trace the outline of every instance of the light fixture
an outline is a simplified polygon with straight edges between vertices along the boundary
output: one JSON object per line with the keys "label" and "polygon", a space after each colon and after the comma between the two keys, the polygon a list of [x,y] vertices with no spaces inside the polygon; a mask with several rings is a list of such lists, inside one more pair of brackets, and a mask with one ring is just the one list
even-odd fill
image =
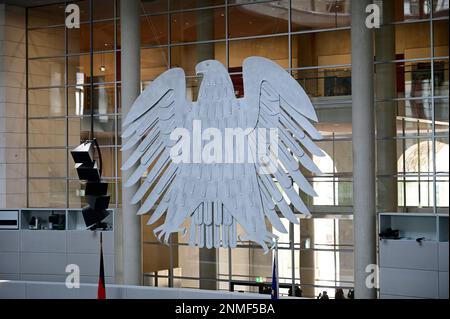
{"label": "light fixture", "polygon": [[103,72],[107,71],[106,70],[106,67],[103,65],[100,66],[100,71]]}

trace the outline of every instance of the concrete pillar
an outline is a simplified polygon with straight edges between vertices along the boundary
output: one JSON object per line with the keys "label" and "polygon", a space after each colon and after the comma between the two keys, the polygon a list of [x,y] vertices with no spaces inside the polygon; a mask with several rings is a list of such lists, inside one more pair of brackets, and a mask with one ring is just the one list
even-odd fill
{"label": "concrete pillar", "polygon": [[[120,9],[121,23],[121,69],[122,119],[125,118],[132,104],[140,93],[140,0],[129,0],[127,1],[121,1]],[[133,187],[125,188],[122,185],[122,203],[123,237],[123,272],[124,284],[137,285],[141,284],[142,279],[141,262],[141,229],[140,216],[137,215],[138,205],[130,205],[131,199],[139,187],[137,182]],[[134,150],[133,148],[122,153],[122,163],[125,163],[128,158]],[[122,173],[122,180],[127,180],[135,169],[133,168]],[[122,140],[123,144],[127,140]]]}
{"label": "concrete pillar", "polygon": [[[392,138],[396,136],[396,102],[390,100],[396,97],[396,67],[395,63],[376,64],[375,76],[376,98],[377,102],[376,107],[377,156],[377,207],[378,211],[397,211],[398,202],[397,181],[395,175],[397,172],[397,157],[396,140]],[[384,0],[382,3],[382,20],[383,26],[375,31],[375,55],[377,61],[391,61],[395,59],[395,30],[393,25],[385,25],[394,21],[394,8],[395,2],[390,0]]]}
{"label": "concrete pillar", "polygon": [[365,282],[367,277],[366,268],[369,264],[376,264],[376,229],[375,190],[375,148],[373,66],[373,45],[372,30],[365,27],[365,20],[367,15],[365,11],[367,5],[371,4],[372,0],[352,0],[351,17],[352,15],[351,29],[352,75],[352,136],[353,170],[353,199],[354,221],[354,258],[355,298],[376,298],[376,289],[367,287]]}

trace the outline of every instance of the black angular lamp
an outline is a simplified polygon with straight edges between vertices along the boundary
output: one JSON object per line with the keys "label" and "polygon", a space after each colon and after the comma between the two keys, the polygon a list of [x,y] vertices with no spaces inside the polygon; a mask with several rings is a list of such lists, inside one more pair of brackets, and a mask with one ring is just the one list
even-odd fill
{"label": "black angular lamp", "polygon": [[[108,226],[102,221],[110,214],[107,210],[109,205],[110,197],[107,193],[108,188],[108,184],[104,182],[101,182],[102,168],[102,161],[101,152],[97,141],[95,138],[92,140],[88,140],[81,144],[71,151],[79,179],[86,182],[85,195],[87,198],[88,205],[82,208],[82,213],[86,226],[92,230],[105,228]],[[95,151],[97,151],[100,166],[98,167],[96,160],[94,158]]]}

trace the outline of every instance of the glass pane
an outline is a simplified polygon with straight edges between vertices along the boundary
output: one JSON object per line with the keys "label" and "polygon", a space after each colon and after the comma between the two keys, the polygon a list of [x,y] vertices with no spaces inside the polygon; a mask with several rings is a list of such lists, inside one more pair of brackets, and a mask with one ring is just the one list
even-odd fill
{"label": "glass pane", "polygon": [[170,2],[170,9],[173,10],[179,10],[193,8],[207,7],[210,6],[223,5],[225,1],[223,0],[169,0]]}
{"label": "glass pane", "polygon": [[[69,180],[68,184],[69,188],[68,192],[69,206],[67,207],[74,208],[79,208],[83,207],[87,205],[87,200],[85,196],[84,197],[85,184],[80,182],[79,180]],[[73,160],[69,165],[70,169],[73,162]],[[69,157],[71,157],[70,155],[69,153]]]}
{"label": "glass pane", "polygon": [[447,59],[445,60],[439,60],[441,61],[435,60],[434,63],[434,95],[437,96],[448,96],[449,92],[449,60]]}
{"label": "glass pane", "polygon": [[29,206],[32,207],[66,207],[66,179],[29,179]]}
{"label": "glass pane", "polygon": [[65,18],[65,4],[54,4],[56,5],[51,5],[35,7],[28,8],[28,27],[47,26],[53,25],[64,24]]}
{"label": "glass pane", "polygon": [[115,145],[115,116],[111,115],[95,115],[93,121],[94,119],[94,137],[96,137],[100,145]]}
{"label": "glass pane", "polygon": [[202,44],[193,45],[175,46],[171,48],[172,63],[171,67],[180,67],[184,69],[186,75],[195,75],[195,68],[196,64],[207,59],[215,59],[221,62],[225,65],[226,64],[225,57],[225,43],[221,42],[220,43]]}
{"label": "glass pane", "polygon": [[141,17],[141,46],[159,45],[163,45],[168,44],[168,19],[167,15],[155,15],[150,16]]}
{"label": "glass pane", "polygon": [[439,99],[435,99],[435,118],[436,122],[435,127],[437,136],[438,135],[447,134],[448,136],[449,130],[449,101],[448,96],[447,98]]}
{"label": "glass pane", "polygon": [[51,88],[47,89],[33,89],[28,91],[28,113],[29,117],[61,116],[64,116],[66,113],[65,92],[65,88]]}
{"label": "glass pane", "polygon": [[93,47],[94,51],[105,51],[114,49],[114,22],[98,22],[93,24]]}
{"label": "glass pane", "polygon": [[[332,118],[334,122],[339,120],[331,114],[346,116],[347,120],[341,117],[339,121],[351,122],[351,108],[351,103],[346,103],[345,100],[351,101],[351,71],[350,67],[336,67],[334,68],[313,69],[305,70],[296,70],[292,72],[293,77],[295,78],[311,98],[313,103],[318,106],[318,115],[322,122]],[[340,104],[336,104],[337,97],[340,101]]]}
{"label": "glass pane", "polygon": [[288,36],[280,36],[278,37],[264,38],[247,40],[231,41],[229,45],[229,62],[230,68],[241,67],[244,59],[250,56],[262,56],[270,59],[277,63],[282,67],[285,68],[289,67],[288,56]]}
{"label": "glass pane", "polygon": [[[98,114],[103,115],[113,113],[115,113],[115,88],[114,84],[109,84],[107,85],[95,85],[93,93],[93,102],[94,114]],[[100,121],[106,121],[108,120],[100,115]]]}
{"label": "glass pane", "polygon": [[431,6],[431,0],[405,0],[401,1],[395,1],[395,16],[397,21],[418,20],[424,19],[428,19],[429,17]]}
{"label": "glass pane", "polygon": [[178,248],[178,266],[181,270],[181,275],[184,277],[190,277],[199,278],[199,247],[181,246],[181,244]]}
{"label": "glass pane", "polygon": [[[449,20],[447,19],[448,20],[438,21],[433,21],[434,44],[434,56],[448,56],[449,54],[449,39],[448,35],[449,25]],[[447,10],[447,18],[448,16],[448,8]],[[448,2],[447,0],[447,4],[448,6]]]}
{"label": "glass pane", "polygon": [[191,11],[187,12],[177,13],[171,15],[171,40],[173,43],[182,42],[188,42],[203,41],[217,39],[225,39],[225,17],[224,8],[218,9],[211,9]]}
{"label": "glass pane", "polygon": [[90,75],[90,55],[81,55],[79,56],[74,56],[68,57],[68,85],[83,85],[89,83],[88,78]]}
{"label": "glass pane", "polygon": [[93,3],[93,19],[96,20],[107,19],[111,19],[115,17],[114,10],[115,10],[114,5],[115,7],[115,0],[94,0]]}
{"label": "glass pane", "polygon": [[68,99],[68,113],[70,117],[74,115],[79,116],[86,114],[91,114],[88,106],[89,90],[89,86],[84,86],[80,85],[73,87],[68,87],[67,91]]}
{"label": "glass pane", "polygon": [[150,1],[142,0],[141,3],[141,13],[144,14],[151,14],[160,12],[164,12],[168,10],[168,0],[156,0]]}
{"label": "glass pane", "polygon": [[68,39],[67,37],[68,52],[69,54],[82,53],[88,53],[90,49],[90,24],[80,24],[80,28],[73,28],[67,29],[67,33]]}
{"label": "glass pane", "polygon": [[293,68],[315,66],[319,66],[351,64],[351,51],[350,30],[340,30],[336,31],[292,35],[292,64]]}
{"label": "glass pane", "polygon": [[[101,151],[102,159],[102,177],[105,178],[111,178],[115,177],[115,148],[111,147],[102,147],[101,145],[107,144],[107,140],[105,143],[104,139],[100,139],[99,142]],[[98,140],[98,134],[96,137],[97,137]],[[120,157],[120,153],[119,151],[119,155]]]}
{"label": "glass pane", "polygon": [[28,122],[28,138],[30,147],[65,147],[66,143],[66,119],[30,119]]}
{"label": "glass pane", "polygon": [[65,84],[65,58],[50,58],[48,59],[29,60],[28,81],[30,87],[61,86]]}
{"label": "glass pane", "polygon": [[348,26],[351,24],[351,10],[350,0],[329,1],[323,0],[292,0],[292,7],[291,11],[292,21],[292,31],[310,30],[334,28]]}
{"label": "glass pane", "polygon": [[149,81],[154,79],[168,69],[168,52],[167,48],[153,48],[151,49],[141,49],[141,81]]}
{"label": "glass pane", "polygon": [[49,178],[60,177],[66,177],[66,149],[30,149],[28,153],[29,157],[28,159],[29,175],[31,177],[45,177]]}
{"label": "glass pane", "polygon": [[97,53],[93,55],[94,62],[93,60],[93,69],[94,83],[113,82],[115,81],[115,58],[116,58],[114,53]]}
{"label": "glass pane", "polygon": [[[421,23],[412,23],[396,25],[395,27],[396,41],[396,53],[399,59],[411,59],[426,58],[430,57],[431,53],[430,48],[430,26],[429,22],[425,22]],[[412,37],[412,33],[414,36]]]}
{"label": "glass pane", "polygon": [[65,28],[55,27],[51,28],[28,30],[28,52],[29,58],[40,57],[44,57],[59,56],[64,55],[65,51]]}
{"label": "glass pane", "polygon": [[73,148],[79,145],[83,141],[89,138],[91,129],[91,118],[86,116],[87,117],[83,117],[69,118],[68,121],[68,142],[69,148]]}
{"label": "glass pane", "polygon": [[288,1],[286,0],[281,1],[275,1],[253,4],[238,6],[230,6],[228,15],[229,19],[229,37],[233,38],[238,37],[245,37],[250,36],[271,34],[284,33],[288,32]]}

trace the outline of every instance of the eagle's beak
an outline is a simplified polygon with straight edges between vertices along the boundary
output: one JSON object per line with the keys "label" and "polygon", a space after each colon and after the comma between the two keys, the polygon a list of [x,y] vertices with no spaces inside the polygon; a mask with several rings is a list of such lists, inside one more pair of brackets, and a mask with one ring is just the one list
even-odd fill
{"label": "eagle's beak", "polygon": [[196,75],[203,75],[204,73],[204,71],[201,65],[202,64],[198,64],[195,69]]}

